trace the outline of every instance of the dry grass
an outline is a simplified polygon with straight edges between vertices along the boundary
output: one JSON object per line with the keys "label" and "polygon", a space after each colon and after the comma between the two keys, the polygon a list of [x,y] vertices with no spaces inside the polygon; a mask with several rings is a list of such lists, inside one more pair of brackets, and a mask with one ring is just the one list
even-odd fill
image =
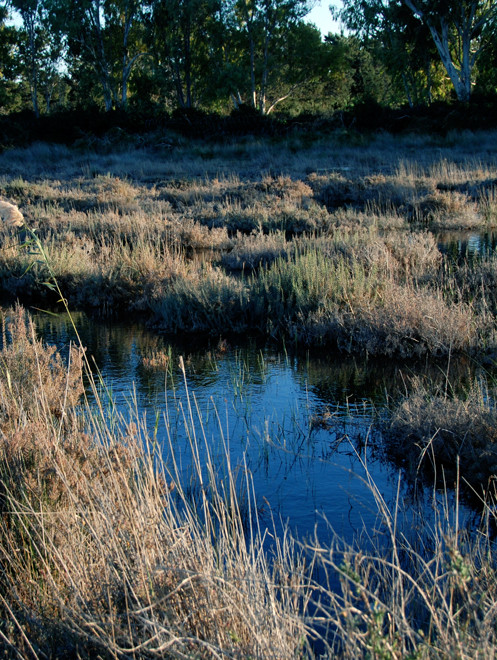
{"label": "dry grass", "polygon": [[400,287],[393,284],[381,294],[381,299],[374,308],[366,307],[352,311],[345,316],[343,322],[347,329],[343,338],[349,351],[355,348],[364,348],[371,354],[397,355],[403,357],[427,354],[435,356],[448,355],[453,351],[475,352],[481,344],[479,330],[485,331],[481,324],[481,319],[477,319],[469,306],[462,303],[447,303],[441,294],[408,286]]}
{"label": "dry grass", "polygon": [[[313,658],[313,648],[332,658],[489,658],[495,656],[497,597],[495,549],[490,530],[495,521],[490,505],[482,500],[482,521],[477,533],[460,525],[458,490],[452,505],[447,491],[441,498],[434,489],[430,500],[431,519],[401,506],[402,496],[389,509],[365,468],[365,482],[376,502],[378,517],[374,530],[363,530],[355,543],[347,544],[339,538],[325,547],[318,538],[299,547],[288,535],[273,539],[268,553],[269,532],[259,527],[250,478],[244,465],[214,465],[194,403],[187,395],[180,407],[192,450],[190,483],[196,483],[195,498],[186,486],[172,452],[169,464],[150,440],[144,421],[132,408],[123,418],[110,414],[102,397],[93,408],[82,402],[84,354],[74,348],[67,366],[57,353],[37,340],[33,326],[21,307],[7,312],[3,334],[0,424],[0,650],[6,657],[145,658],[161,657],[198,658]],[[454,476],[457,485],[463,475],[462,443],[481,436],[485,428],[495,428],[495,413],[487,390],[473,387],[465,402],[451,406],[449,396],[441,402],[418,387],[397,415],[396,429],[408,440],[408,425],[428,429],[453,421],[451,433],[460,435],[464,442],[447,449],[451,461],[460,452],[462,468]],[[151,366],[169,366],[169,359],[150,352]],[[329,410],[312,423],[325,428]],[[163,444],[174,443],[174,435],[160,439]],[[481,496],[491,498],[492,487]]]}
{"label": "dry grass", "polygon": [[490,528],[495,522],[493,511],[484,504],[480,528],[476,532],[462,526],[457,493],[453,502],[445,490],[445,498],[438,497],[435,490],[428,499],[433,516],[428,519],[422,511],[407,513],[399,490],[392,508],[387,505],[366,470],[365,483],[375,498],[378,516],[374,535],[365,529],[355,543],[347,544],[337,537],[331,547],[323,547],[318,539],[307,548],[315,560],[323,582],[315,604],[326,657],[357,658],[419,659],[458,658],[462,660],[494,658],[496,646],[497,579],[494,544]]}
{"label": "dry grass", "polygon": [[[495,224],[494,201],[497,176],[497,154],[487,147],[478,161],[470,145],[492,145],[491,136],[463,134],[460,139],[380,136],[356,147],[337,134],[304,146],[295,136],[279,142],[246,140],[237,144],[211,145],[170,138],[166,152],[152,145],[152,138],[137,148],[99,153],[43,145],[1,154],[0,194],[19,203],[30,231],[35,231],[47,254],[51,267],[72,307],[114,316],[130,309],[172,332],[254,332],[280,338],[289,334],[308,343],[331,343],[345,349],[404,356],[426,352],[493,350],[495,315],[492,287],[478,286],[490,266],[475,262],[448,275],[433,232],[445,229],[487,230]],[[47,270],[36,250],[19,248],[26,235],[5,224],[0,227],[0,288],[8,297],[55,303],[46,288]],[[360,279],[355,285],[338,283],[338,295],[330,294],[326,281],[337,281],[336,273]],[[307,265],[317,271],[302,274],[300,260],[307,249],[321,255]],[[366,279],[369,295],[340,295],[344,288],[363,288]],[[438,314],[444,323],[422,320]],[[461,331],[452,337],[445,324]],[[323,283],[325,294],[311,293]],[[385,332],[393,321],[392,341]],[[300,302],[290,312],[290,300]]]}
{"label": "dry grass", "polygon": [[153,371],[162,371],[166,372],[170,369],[171,365],[171,354],[162,350],[156,350],[147,355],[143,356],[141,360],[143,366],[146,370]]}
{"label": "dry grass", "polygon": [[[229,469],[222,480],[211,462],[200,467],[195,449],[192,454],[192,476],[203,486],[195,504],[185,492],[174,465],[166,466],[153,451],[143,422],[135,416],[114,421],[106,414],[103,401],[95,411],[76,403],[82,391],[81,363],[73,359],[64,383],[62,359],[36,340],[21,308],[17,310],[8,326],[8,342],[1,353],[10,385],[3,387],[0,450],[0,649],[9,655],[34,658],[57,657],[294,657],[305,645],[306,628],[299,612],[307,593],[299,563],[288,539],[277,542],[272,563],[263,551],[264,535],[259,533],[254,519],[246,530],[238,499],[239,487]],[[192,427],[192,447],[199,442]],[[15,354],[23,367],[15,369]],[[185,426],[191,424],[185,409]],[[249,479],[244,490],[250,492]]]}
{"label": "dry grass", "polygon": [[456,466],[460,465],[461,476],[465,483],[480,494],[492,490],[497,470],[497,413],[494,388],[489,386],[487,380],[482,377],[471,384],[466,392],[458,395],[450,391],[437,391],[417,379],[412,383],[409,391],[393,408],[385,429],[385,453],[393,459],[399,461],[412,475],[422,468],[424,474],[436,475],[438,482],[444,478],[454,482]]}
{"label": "dry grass", "polygon": [[[306,549],[308,573],[301,553],[287,537],[275,541],[273,557],[265,553],[267,537],[251,513],[250,479],[243,467],[199,465],[202,426],[185,401],[184,422],[190,436],[198,498],[193,502],[173,464],[166,465],[136,412],[115,420],[102,400],[95,410],[82,402],[84,354],[72,348],[68,367],[54,349],[41,345],[20,308],[4,327],[0,371],[0,650],[9,657],[294,657],[312,655],[307,640],[314,635],[329,657],[494,657],[496,602],[495,558],[488,527],[473,535],[459,529],[457,515],[433,502],[435,522],[415,521],[411,538],[398,533],[399,508],[389,512],[371,481],[378,508],[382,541],[324,547],[319,542]],[[309,345],[339,346],[340,350],[401,357],[489,353],[496,350],[495,257],[454,264],[439,252],[434,232],[441,228],[485,230],[496,225],[495,198],[497,163],[494,135],[465,134],[430,138],[380,136],[356,148],[339,136],[318,140],[308,149],[294,139],[277,143],[255,141],[209,147],[176,139],[164,150],[159,145],[99,153],[42,145],[1,154],[0,195],[18,204],[39,245],[16,227],[0,225],[0,287],[13,297],[33,297],[38,307],[55,301],[50,288],[54,276],[71,305],[110,314],[132,310],[172,332],[261,333],[278,339],[285,335]],[[392,409],[384,447],[417,477],[424,465],[439,479],[469,485],[490,502],[496,472],[494,395],[492,385],[479,381],[462,396],[417,385]],[[151,345],[142,368],[168,371],[171,358]],[[311,585],[312,569],[330,578]],[[325,429],[326,413],[310,422]],[[494,522],[491,508],[482,504],[488,520]]]}

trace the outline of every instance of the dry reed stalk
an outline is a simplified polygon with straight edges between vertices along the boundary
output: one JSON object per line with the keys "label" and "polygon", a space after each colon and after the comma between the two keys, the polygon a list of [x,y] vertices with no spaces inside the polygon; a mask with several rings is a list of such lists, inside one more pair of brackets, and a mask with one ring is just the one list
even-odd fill
{"label": "dry reed stalk", "polygon": [[[457,658],[464,660],[494,658],[497,641],[497,577],[495,547],[490,526],[495,523],[495,512],[483,501],[482,524],[478,531],[460,526],[459,494],[457,486],[453,503],[447,490],[440,498],[434,489],[426,508],[413,513],[403,509],[400,474],[396,500],[388,506],[363,463],[365,472],[364,483],[374,497],[378,516],[374,536],[364,529],[354,543],[348,544],[336,537],[331,547],[324,547],[317,539],[306,547],[324,578],[316,585],[315,620],[320,624],[321,638],[327,657],[356,658],[385,658],[399,660],[409,657],[422,659]],[[406,515],[408,525],[401,526],[401,518]],[[434,517],[426,518],[431,509]],[[338,577],[340,587],[335,586]]]}
{"label": "dry reed stalk", "polygon": [[[192,435],[192,471],[204,486],[201,500],[196,504],[187,496],[177,473],[169,470],[151,444],[144,421],[135,412],[112,423],[101,400],[95,410],[77,404],[81,380],[68,375],[65,382],[46,382],[43,365],[58,359],[25,330],[25,315],[18,309],[15,323],[10,325],[5,365],[14,363],[10,356],[29,354],[23,373],[24,389],[14,380],[19,374],[10,369],[10,385],[2,389],[3,412],[0,442],[0,609],[2,616],[0,647],[30,657],[94,656],[109,657],[292,657],[305,645],[306,627],[299,612],[308,589],[288,539],[276,542],[273,566],[264,551],[265,534],[252,525],[246,533],[234,479],[228,463],[227,481],[220,481],[216,465],[198,463],[198,443],[202,442],[203,429],[188,398],[184,421]],[[50,387],[54,387],[67,405],[52,411]],[[9,411],[22,411],[15,418]]]}

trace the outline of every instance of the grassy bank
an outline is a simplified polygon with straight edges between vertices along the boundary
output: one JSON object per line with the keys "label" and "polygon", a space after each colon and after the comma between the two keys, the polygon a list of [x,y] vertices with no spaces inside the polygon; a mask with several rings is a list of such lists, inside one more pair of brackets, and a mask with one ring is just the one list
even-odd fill
{"label": "grassy bank", "polygon": [[[85,151],[41,144],[1,153],[0,195],[19,204],[29,227],[37,233],[59,283],[71,306],[104,315],[138,314],[168,333],[255,334],[312,345],[334,346],[344,351],[403,356],[493,351],[496,343],[494,290],[484,284],[494,277],[495,261],[492,257],[462,265],[444,260],[437,247],[436,233],[457,230],[490,231],[497,223],[495,188],[497,165],[491,134],[465,134],[434,138],[382,136],[354,141],[351,136],[337,135],[324,138],[244,139],[228,144],[193,142],[174,135],[149,136],[145,144]],[[44,284],[50,275],[36,250],[18,248],[25,237],[0,227],[0,288],[4,296],[49,305],[55,300]]]}
{"label": "grassy bank", "polygon": [[480,373],[457,395],[449,386],[441,387],[414,377],[405,395],[399,398],[392,407],[391,413],[383,427],[384,453],[390,460],[394,460],[404,469],[411,480],[422,478],[441,487],[445,484],[452,486],[458,479],[458,470],[462,478],[462,485],[467,496],[474,501],[487,497],[495,499],[495,478],[497,474],[497,414],[495,380]]}
{"label": "grassy bank", "polygon": [[[248,471],[233,468],[227,457],[225,464],[199,464],[199,447],[204,443],[201,417],[187,397],[182,403],[183,421],[192,449],[192,470],[186,485],[172,457],[165,461],[169,439],[150,436],[144,419],[131,407],[125,415],[116,417],[111,401],[90,378],[83,350],[74,346],[66,363],[53,348],[42,345],[22,307],[4,315],[0,389],[0,649],[6,658],[151,658],[155,657],[206,658],[309,658],[325,653],[325,657],[384,658],[493,657],[495,650],[497,589],[495,551],[491,529],[495,522],[492,510],[486,503],[477,530],[460,527],[457,496],[441,498],[435,490],[423,515],[401,505],[400,486],[396,505],[390,510],[365,469],[365,487],[373,492],[378,514],[375,530],[363,530],[351,546],[338,537],[328,546],[318,538],[301,545],[286,535],[278,539],[260,523]],[[85,392],[93,391],[95,403],[89,406]]]}
{"label": "grassy bank", "polygon": [[[257,529],[257,521],[242,515],[238,489],[250,490],[250,482],[239,484],[228,469],[223,479],[216,471],[223,466],[193,464],[192,481],[199,480],[199,497],[193,501],[172,465],[164,463],[143,422],[131,413],[125,420],[108,415],[107,402],[99,398],[94,408],[84,404],[82,374],[86,367],[83,352],[73,348],[67,368],[57,353],[39,342],[20,307],[11,316],[4,332],[4,347],[1,353],[0,530],[0,648],[7,657],[39,658],[82,657],[294,657],[306,648],[306,625],[300,611],[309,594],[301,560],[288,539],[276,540],[271,558],[263,551],[265,531]],[[191,427],[192,452],[202,433],[199,421],[197,429]],[[184,423],[190,428],[187,408]]]}

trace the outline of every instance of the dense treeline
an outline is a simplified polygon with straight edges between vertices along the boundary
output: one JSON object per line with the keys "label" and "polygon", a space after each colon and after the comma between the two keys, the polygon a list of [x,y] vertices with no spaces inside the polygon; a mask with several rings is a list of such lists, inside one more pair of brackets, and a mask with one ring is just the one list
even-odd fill
{"label": "dense treeline", "polygon": [[298,0],[10,0],[0,8],[0,111],[4,116],[28,110],[37,118],[63,112],[125,111],[150,118],[171,115],[175,109],[224,115],[234,112],[264,116],[328,115],[356,110],[353,116],[361,118],[361,108],[368,107],[364,120],[374,105],[390,109],[428,107],[455,99],[466,104],[474,97],[489,99],[497,89],[497,7],[494,0],[344,0],[342,9],[331,9],[346,28],[339,34],[330,34],[323,38],[318,28],[306,22],[310,1]]}

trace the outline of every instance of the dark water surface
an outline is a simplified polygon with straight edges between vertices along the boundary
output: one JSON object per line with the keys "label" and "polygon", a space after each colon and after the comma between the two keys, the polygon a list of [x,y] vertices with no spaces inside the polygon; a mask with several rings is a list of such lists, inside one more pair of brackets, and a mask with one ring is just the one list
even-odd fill
{"label": "dark water surface", "polygon": [[436,236],[438,247],[442,254],[446,256],[457,260],[478,257],[490,257],[494,255],[497,247],[497,232],[493,231],[483,232],[462,230],[460,231],[452,231],[440,232]]}
{"label": "dark water surface", "polygon": [[[248,343],[243,346],[230,346],[224,342],[198,346],[193,338],[182,344],[172,344],[139,325],[116,323],[98,323],[77,312],[74,317],[82,341],[101,372],[116,409],[127,415],[130,409],[145,417],[151,437],[155,434],[170,465],[176,460],[185,484],[190,484],[192,472],[188,435],[196,434],[200,447],[200,460],[205,463],[207,449],[222,472],[226,447],[242,490],[250,473],[262,524],[271,525],[272,517],[286,522],[300,538],[312,535],[317,527],[321,542],[327,542],[331,535],[330,527],[347,541],[364,527],[374,531],[378,523],[374,500],[364,481],[367,477],[365,467],[387,503],[392,504],[397,494],[399,471],[381,449],[381,435],[374,423],[386,412],[387,401],[399,394],[414,373],[432,379],[448,377],[447,371],[440,365],[421,364],[406,366],[387,360],[376,361],[348,358],[327,353],[296,355]],[[40,333],[46,341],[57,344],[63,352],[74,336],[67,316],[38,315],[35,320]],[[462,360],[452,360],[449,378],[462,385],[469,377],[471,365]],[[143,360],[160,353],[168,356],[167,367],[150,369]],[[401,483],[402,502],[411,505],[412,484]],[[186,382],[179,366],[181,356],[185,364]]]}

